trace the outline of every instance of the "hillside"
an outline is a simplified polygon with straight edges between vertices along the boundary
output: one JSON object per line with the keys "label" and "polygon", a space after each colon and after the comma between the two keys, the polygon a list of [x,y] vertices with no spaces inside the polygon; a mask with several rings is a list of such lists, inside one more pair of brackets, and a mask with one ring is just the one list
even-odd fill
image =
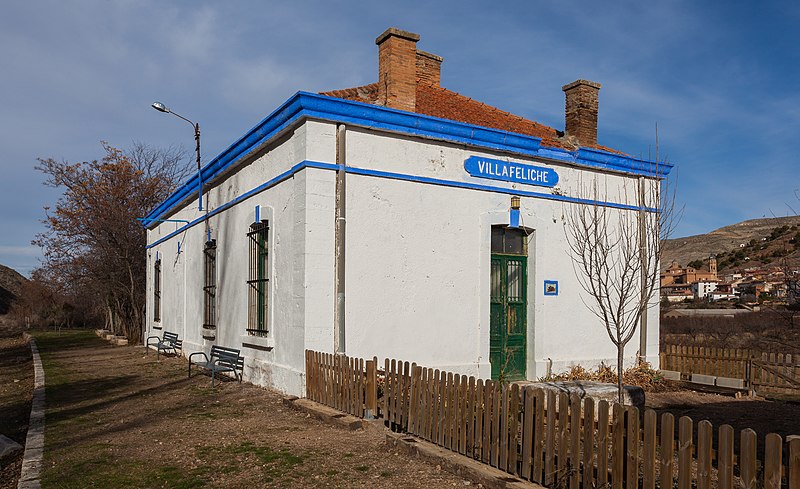
{"label": "hillside", "polygon": [[720,271],[775,263],[785,257],[791,266],[800,266],[800,240],[794,238],[800,233],[800,216],[790,217],[754,219],[723,227],[706,234],[698,235],[667,240],[664,244],[664,254],[662,260],[662,269],[667,267],[673,260],[684,266],[695,260],[705,260],[711,254],[717,255]]}
{"label": "hillside", "polygon": [[23,285],[27,280],[20,274],[14,270],[0,264],[0,314],[4,314],[7,313],[11,303],[16,296],[18,296],[21,291]]}

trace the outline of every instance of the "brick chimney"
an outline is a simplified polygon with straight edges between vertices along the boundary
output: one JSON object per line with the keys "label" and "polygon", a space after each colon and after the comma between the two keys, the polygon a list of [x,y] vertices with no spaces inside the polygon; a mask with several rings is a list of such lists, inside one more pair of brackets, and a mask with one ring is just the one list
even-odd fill
{"label": "brick chimney", "polygon": [[383,102],[387,107],[414,112],[416,105],[416,95],[418,56],[417,55],[416,44],[421,37],[417,34],[390,27],[375,40],[379,48],[379,101]]}
{"label": "brick chimney", "polygon": [[598,95],[602,84],[580,79],[562,87],[566,97],[565,112],[565,129],[566,135],[575,137],[580,146],[597,146]]}
{"label": "brick chimney", "polygon": [[441,66],[443,58],[434,54],[433,54],[418,50],[416,52],[416,65],[417,79],[419,83],[423,83],[439,87],[441,86]]}

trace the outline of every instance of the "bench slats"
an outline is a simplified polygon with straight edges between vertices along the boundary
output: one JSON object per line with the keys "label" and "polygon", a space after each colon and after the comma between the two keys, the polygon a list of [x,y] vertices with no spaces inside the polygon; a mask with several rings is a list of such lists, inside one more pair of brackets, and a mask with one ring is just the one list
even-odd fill
{"label": "bench slats", "polygon": [[[172,353],[176,355],[178,354],[178,350],[182,350],[182,340],[178,339],[179,334],[166,331],[163,331],[161,339],[157,336],[150,336],[147,340],[147,347],[146,354],[150,346],[156,346],[157,354],[157,358],[159,358],[162,351],[166,353]],[[157,343],[151,343],[150,339],[155,339]]]}
{"label": "bench slats", "polygon": [[[189,377],[191,377],[191,368],[192,364],[211,371],[212,375],[212,386],[214,385],[216,372],[233,372],[234,376],[241,384],[244,365],[244,359],[241,355],[239,349],[230,348],[216,345],[212,345],[210,352],[206,356],[205,352],[196,352],[191,354],[189,358]],[[192,356],[202,355],[205,361],[192,361]]]}

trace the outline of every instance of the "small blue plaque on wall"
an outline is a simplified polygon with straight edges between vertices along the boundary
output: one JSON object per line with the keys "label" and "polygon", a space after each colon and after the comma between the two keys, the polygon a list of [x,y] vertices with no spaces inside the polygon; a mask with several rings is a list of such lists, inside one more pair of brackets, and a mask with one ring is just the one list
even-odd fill
{"label": "small blue plaque on wall", "polygon": [[558,281],[550,280],[544,280],[544,295],[554,296],[558,296]]}

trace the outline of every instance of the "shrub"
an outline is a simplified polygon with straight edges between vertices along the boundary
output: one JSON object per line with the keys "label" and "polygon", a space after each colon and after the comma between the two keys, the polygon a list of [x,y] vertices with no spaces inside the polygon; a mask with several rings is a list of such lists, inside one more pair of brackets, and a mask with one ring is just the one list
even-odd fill
{"label": "shrub", "polygon": [[[670,389],[671,387],[658,370],[653,369],[649,362],[642,362],[641,364],[631,367],[623,371],[623,382],[627,385],[633,385],[641,387],[645,392],[656,392]],[[601,362],[595,370],[587,369],[580,365],[573,365],[569,371],[540,378],[539,381],[543,382],[564,381],[595,381],[616,384],[617,380],[616,371],[610,366]]]}

